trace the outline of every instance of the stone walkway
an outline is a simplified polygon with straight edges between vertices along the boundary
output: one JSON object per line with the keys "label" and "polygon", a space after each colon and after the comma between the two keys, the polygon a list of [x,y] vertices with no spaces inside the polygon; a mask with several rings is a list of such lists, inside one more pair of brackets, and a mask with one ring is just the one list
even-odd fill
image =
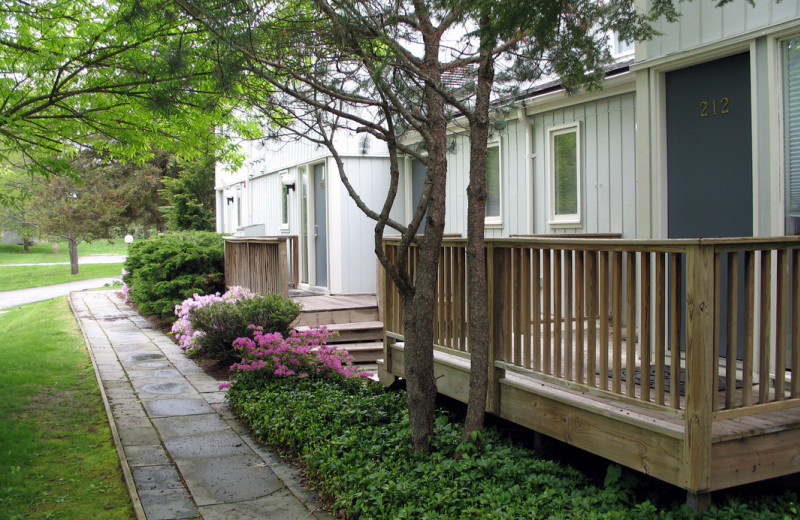
{"label": "stone walkway", "polygon": [[218,382],[206,374],[168,338],[122,301],[115,291],[71,292],[70,303],[83,331],[96,372],[134,507],[140,520],[203,518],[207,520],[272,519],[276,520],[331,519],[308,490],[303,488],[297,471],[274,455],[262,449],[230,412]]}

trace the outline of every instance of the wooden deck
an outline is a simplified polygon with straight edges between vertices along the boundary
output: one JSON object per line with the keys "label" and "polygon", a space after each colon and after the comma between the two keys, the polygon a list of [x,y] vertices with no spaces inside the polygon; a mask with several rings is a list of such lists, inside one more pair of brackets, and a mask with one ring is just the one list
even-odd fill
{"label": "wooden deck", "polygon": [[[643,241],[548,238],[487,240],[491,351],[489,412],[686,489],[692,502],[706,502],[711,491],[799,472],[800,461],[800,240],[781,237],[764,239]],[[435,373],[438,391],[465,402],[468,397],[470,358],[466,305],[465,240],[446,240],[442,247],[435,314]],[[384,360],[380,367],[382,382],[405,376],[402,313],[399,295],[388,279],[381,281],[381,311],[385,324]],[[385,243],[390,254],[397,243],[388,239]],[[412,277],[416,259],[413,249],[410,256]]]}

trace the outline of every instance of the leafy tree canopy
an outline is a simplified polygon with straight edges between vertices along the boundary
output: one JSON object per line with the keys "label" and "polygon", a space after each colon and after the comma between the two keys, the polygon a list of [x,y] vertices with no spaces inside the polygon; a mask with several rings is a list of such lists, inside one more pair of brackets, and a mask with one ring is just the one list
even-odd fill
{"label": "leafy tree canopy", "polygon": [[[215,71],[214,61],[198,36],[197,28],[167,11],[157,12],[143,10],[137,2],[80,0],[6,0],[0,8],[0,159],[6,161],[21,154],[47,171],[59,168],[41,157],[66,157],[87,146],[103,149],[106,154],[143,161],[150,157],[153,143],[191,155],[198,140],[207,138],[209,128],[224,122],[235,126],[239,135],[249,135],[248,123],[232,118],[230,91]],[[219,144],[215,148],[224,154],[233,150]]]}

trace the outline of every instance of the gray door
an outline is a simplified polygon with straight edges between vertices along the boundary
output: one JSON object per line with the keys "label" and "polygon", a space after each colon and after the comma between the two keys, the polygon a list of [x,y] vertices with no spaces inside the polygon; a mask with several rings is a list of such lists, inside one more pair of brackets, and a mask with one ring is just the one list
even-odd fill
{"label": "gray door", "polygon": [[[666,73],[668,236],[672,238],[726,237],[753,236],[753,212],[750,71],[749,54],[745,53]],[[743,291],[740,291],[738,348],[741,354],[743,323]],[[727,338],[726,310],[721,308],[722,318],[720,344],[724,353]],[[742,288],[744,263],[740,258],[739,283]],[[723,262],[722,280],[727,280],[727,264]],[[686,323],[684,310],[681,321],[683,338]],[[723,287],[722,301],[727,301],[727,289]]]}
{"label": "gray door", "polygon": [[[423,192],[427,170],[425,164],[415,158],[412,162],[412,202],[411,215],[409,215],[409,223],[415,212]],[[416,233],[421,234],[425,232],[426,223],[425,216],[423,219]]]}
{"label": "gray door", "polygon": [[753,210],[750,75],[749,54],[745,53],[672,72],[666,74],[668,187],[668,234],[670,238],[753,236]]}
{"label": "gray door", "polygon": [[315,271],[316,277],[315,285],[325,287],[328,285],[327,271],[327,222],[326,199],[326,186],[325,169],[324,164],[318,164],[313,167],[314,212],[315,261],[316,265]]}

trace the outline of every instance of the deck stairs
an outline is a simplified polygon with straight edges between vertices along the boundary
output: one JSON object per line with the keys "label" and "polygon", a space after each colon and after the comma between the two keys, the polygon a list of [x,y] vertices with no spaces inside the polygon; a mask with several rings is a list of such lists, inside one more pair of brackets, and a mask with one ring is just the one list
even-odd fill
{"label": "deck stairs", "polygon": [[374,364],[383,354],[383,323],[378,320],[378,309],[376,297],[372,295],[344,295],[340,296],[318,295],[308,295],[308,293],[299,293],[299,295],[289,295],[304,308],[293,326],[298,330],[306,330],[312,327],[325,326],[329,330],[338,332],[338,336],[329,339],[328,343],[345,349],[354,357],[357,364]]}

